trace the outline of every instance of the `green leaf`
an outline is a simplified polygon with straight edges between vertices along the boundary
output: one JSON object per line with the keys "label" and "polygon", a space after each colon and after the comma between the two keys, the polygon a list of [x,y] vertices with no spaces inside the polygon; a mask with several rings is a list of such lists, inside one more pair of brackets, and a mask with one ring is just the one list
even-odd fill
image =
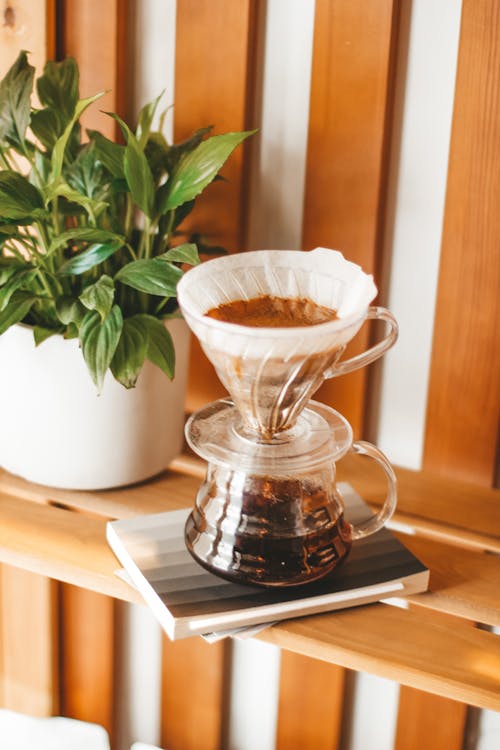
{"label": "green leaf", "polygon": [[51,329],[40,326],[35,326],[33,331],[35,346],[38,346],[44,341],[53,335],[55,335],[62,332],[63,328],[57,329]]}
{"label": "green leaf", "polygon": [[82,206],[86,211],[93,222],[107,207],[109,203],[102,201],[97,201],[75,190],[64,182],[57,182],[50,185],[46,192],[46,200],[47,204],[58,196],[63,197],[72,202]]}
{"label": "green leaf", "polygon": [[170,177],[159,197],[159,213],[164,213],[194,199],[214,178],[232,152],[239,144],[256,131],[246,131],[214,136],[202,142],[193,150],[183,156]]}
{"label": "green leaf", "polygon": [[80,338],[82,346],[82,352],[93,381],[100,392],[102,388],[106,372],[110,365],[118,344],[123,324],[122,312],[116,304],[103,322],[98,312],[90,310],[85,316],[80,327]]}
{"label": "green leaf", "polygon": [[61,174],[66,147],[73,128],[75,124],[85,110],[95,101],[104,95],[103,91],[91,97],[77,101],[73,116],[66,127],[63,134],[59,137],[54,146],[51,159],[51,171],[50,178],[51,182],[55,182],[59,179]]}
{"label": "green leaf", "polygon": [[131,193],[132,197],[135,202],[149,218],[153,217],[155,190],[154,182],[152,172],[145,155],[137,139],[123,120],[116,114],[110,113],[113,118],[117,120],[127,140],[124,158],[124,174]]}
{"label": "green leaf", "polygon": [[111,370],[116,380],[127,388],[131,388],[135,386],[139,374],[147,354],[149,338],[147,327],[141,319],[141,316],[133,316],[124,320],[121,336],[111,364]]}
{"label": "green leaf", "polygon": [[151,132],[152,122],[158,106],[159,102],[165,92],[163,90],[158,97],[145,105],[140,110],[138,118],[138,123],[136,131],[136,135],[140,148],[144,149]]}
{"label": "green leaf", "polygon": [[125,241],[123,237],[107,230],[90,227],[78,227],[64,231],[55,237],[52,241],[49,247],[48,256],[61,247],[81,241],[109,243],[110,242],[119,242],[123,245]]}
{"label": "green leaf", "polygon": [[134,316],[143,324],[148,334],[148,338],[147,359],[157,366],[172,380],[175,373],[175,351],[171,336],[164,323],[152,316],[144,314]]}
{"label": "green leaf", "polygon": [[107,138],[97,131],[93,130],[87,130],[88,135],[95,147],[97,157],[111,174],[118,179],[124,179],[124,164],[125,146],[115,143]]}
{"label": "green leaf", "polygon": [[50,61],[46,63],[43,73],[37,80],[37,90],[40,101],[43,105],[62,114],[66,122],[72,118],[79,98],[79,73],[77,64],[74,58],[69,57],[60,62]]}
{"label": "green leaf", "polygon": [[11,299],[10,303],[7,306],[0,314],[0,335],[4,333],[11,326],[23,320],[28,313],[34,303],[36,298],[27,294],[24,292],[17,292]]}
{"label": "green leaf", "polygon": [[93,244],[81,253],[70,259],[61,266],[58,271],[59,275],[79,275],[103,262],[117,251],[122,246],[123,242],[116,242],[108,244]]}
{"label": "green leaf", "polygon": [[36,209],[43,209],[43,200],[41,195],[37,188],[33,185],[22,175],[16,172],[8,170],[0,171],[0,214],[3,218],[14,219],[23,219],[36,214]]}
{"label": "green leaf", "polygon": [[211,125],[196,130],[190,137],[179,143],[170,146],[166,155],[165,165],[168,172],[172,172],[175,168],[182,157],[186,154],[194,150],[213,129],[213,125]]}
{"label": "green leaf", "polygon": [[124,167],[125,176],[133,199],[137,204],[149,218],[153,217],[155,189],[152,173],[146,158],[136,141],[134,136],[130,136],[125,150]]}
{"label": "green leaf", "polygon": [[0,83],[0,142],[10,138],[17,147],[25,144],[25,134],[30,118],[30,100],[35,70],[33,66],[28,64],[26,51],[21,51],[14,63]]}
{"label": "green leaf", "polygon": [[77,299],[67,296],[57,298],[56,303],[56,311],[58,319],[65,325],[67,326],[71,323],[79,324],[87,312],[81,302]]}
{"label": "green leaf", "polygon": [[30,126],[33,133],[48,151],[52,151],[57,140],[61,136],[64,131],[65,125],[65,121],[60,112],[52,109],[42,109],[34,111],[31,115]]}
{"label": "green leaf", "polygon": [[27,268],[23,268],[10,278],[0,289],[0,311],[4,310],[8,304],[12,296],[17,290],[22,288],[25,284],[29,286],[30,282],[35,278],[38,272],[29,267]]}
{"label": "green leaf", "polygon": [[183,275],[181,270],[175,266],[159,258],[154,258],[135,261],[129,263],[118,271],[114,278],[124,284],[140,291],[160,296],[175,296],[177,283]]}
{"label": "green leaf", "polygon": [[[20,270],[26,267],[17,260],[18,259],[12,258],[0,258],[0,287],[7,283],[10,278]],[[4,232],[4,227],[0,225],[0,235]]]}
{"label": "green leaf", "polygon": [[193,266],[199,264],[200,260],[196,245],[191,243],[186,243],[170,249],[165,253],[158,257],[168,261],[186,263]]}
{"label": "green leaf", "polygon": [[109,314],[113,306],[115,291],[114,282],[109,276],[103,275],[98,281],[88,287],[80,294],[79,298],[83,304],[87,309],[97,311],[100,315],[103,321]]}

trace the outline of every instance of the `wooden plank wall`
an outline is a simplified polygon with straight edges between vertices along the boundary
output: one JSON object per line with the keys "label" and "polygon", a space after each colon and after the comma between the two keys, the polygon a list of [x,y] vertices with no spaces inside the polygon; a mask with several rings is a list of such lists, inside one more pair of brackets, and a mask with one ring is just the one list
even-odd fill
{"label": "wooden plank wall", "polygon": [[[498,332],[499,222],[496,206],[500,195],[499,142],[500,8],[496,0],[464,0],[454,120],[430,388],[424,463],[427,468],[489,485],[493,481],[498,434],[500,364]],[[392,98],[394,51],[398,35],[398,0],[316,0],[316,10],[303,241],[305,249],[321,244],[341,249],[375,274],[381,266],[380,252]],[[114,648],[115,608],[109,599],[3,568],[0,574],[1,615],[0,694],[2,705],[44,715],[59,711],[112,728],[114,717]],[[258,15],[263,6],[257,0],[177,0],[175,139],[179,140],[201,125],[214,124],[216,133],[252,127]],[[49,56],[73,54],[80,62],[82,95],[109,89],[104,108],[125,112],[126,81],[124,74],[126,0],[46,0],[35,3],[11,1],[0,10],[0,74],[4,72],[20,48],[30,48],[38,66]],[[213,750],[223,745],[228,657],[227,645],[209,646],[200,642],[171,644],[164,640],[162,742],[171,749]],[[345,671],[295,655],[283,654],[279,707],[277,748],[337,748],[341,737]],[[395,750],[424,745],[430,748],[461,746],[466,707],[404,688],[402,692]],[[247,154],[242,148],[230,161],[224,174],[230,181],[213,186],[193,216],[192,227],[203,226],[210,240],[236,250],[244,248]],[[363,431],[367,390],[366,372],[324,386],[320,397],[347,414],[359,435]],[[188,402],[190,410],[220,395],[223,391],[195,346]],[[87,125],[114,133],[113,123],[96,112],[88,114]],[[439,716],[443,735],[434,734],[431,716]],[[14,35],[22,21],[24,37]],[[188,663],[190,680],[184,680]]]}
{"label": "wooden plank wall", "polygon": [[[491,487],[495,480],[499,432],[500,400],[500,301],[500,219],[496,208],[500,195],[500,7],[496,0],[464,0],[463,6],[443,233],[424,448],[424,467],[429,470]],[[402,687],[396,750],[408,750],[425,745],[428,750],[437,750],[445,745],[450,750],[461,750],[467,707],[462,704]]]}

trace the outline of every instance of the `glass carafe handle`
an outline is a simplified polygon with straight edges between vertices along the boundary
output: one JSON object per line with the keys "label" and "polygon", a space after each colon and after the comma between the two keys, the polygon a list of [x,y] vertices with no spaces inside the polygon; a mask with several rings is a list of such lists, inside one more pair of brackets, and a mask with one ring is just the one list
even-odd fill
{"label": "glass carafe handle", "polygon": [[375,460],[383,469],[386,475],[387,481],[387,493],[386,498],[379,512],[360,524],[351,525],[352,539],[355,540],[369,535],[377,531],[390,519],[394,512],[396,506],[397,496],[397,480],[393,469],[387,458],[380,450],[370,443],[363,441],[357,441],[353,443],[351,450],[355,453],[368,456]]}
{"label": "glass carafe handle", "polygon": [[367,350],[346,360],[337,361],[325,374],[326,379],[346,374],[371,363],[377,359],[389,349],[396,342],[398,335],[398,323],[390,311],[383,307],[372,306],[368,308],[366,320],[383,320],[389,324],[389,331],[385,338]]}

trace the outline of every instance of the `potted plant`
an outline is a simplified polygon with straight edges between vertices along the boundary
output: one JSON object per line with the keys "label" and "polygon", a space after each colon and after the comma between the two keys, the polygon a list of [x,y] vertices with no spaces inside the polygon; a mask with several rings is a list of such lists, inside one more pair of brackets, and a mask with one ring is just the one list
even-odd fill
{"label": "potted plant", "polygon": [[187,366],[187,334],[177,312],[176,286],[186,264],[199,263],[198,248],[193,242],[181,242],[181,225],[200,193],[214,180],[231,152],[251,133],[241,132],[210,136],[210,128],[202,128],[185,142],[171,145],[151,126],[161,97],[142,108],[134,131],[117,114],[109,113],[119,124],[124,143],[113,142],[93,129],[82,138],[81,114],[103,94],[80,100],[78,66],[73,59],[47,63],[35,86],[41,106],[33,108],[31,99],[36,72],[22,51],[0,85],[0,466],[35,482],[78,489],[108,487],[142,480],[162,470],[181,447],[183,418],[183,371]]}

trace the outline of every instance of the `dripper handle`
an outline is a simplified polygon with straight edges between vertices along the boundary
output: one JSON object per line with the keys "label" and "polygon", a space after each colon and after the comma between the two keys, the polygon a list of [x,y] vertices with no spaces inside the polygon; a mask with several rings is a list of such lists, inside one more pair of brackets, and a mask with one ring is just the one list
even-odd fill
{"label": "dripper handle", "polygon": [[390,519],[394,512],[396,506],[397,496],[397,479],[393,469],[387,458],[380,450],[370,443],[363,441],[355,441],[350,449],[355,453],[368,456],[376,461],[383,469],[386,475],[387,481],[387,493],[386,498],[379,512],[360,524],[351,525],[352,540],[360,539],[377,531]]}
{"label": "dripper handle", "polygon": [[337,361],[325,374],[326,379],[346,374],[371,363],[377,359],[396,343],[398,335],[398,324],[395,318],[390,311],[383,307],[372,306],[368,308],[366,320],[383,320],[389,324],[389,331],[385,338],[367,350],[346,360]]}

